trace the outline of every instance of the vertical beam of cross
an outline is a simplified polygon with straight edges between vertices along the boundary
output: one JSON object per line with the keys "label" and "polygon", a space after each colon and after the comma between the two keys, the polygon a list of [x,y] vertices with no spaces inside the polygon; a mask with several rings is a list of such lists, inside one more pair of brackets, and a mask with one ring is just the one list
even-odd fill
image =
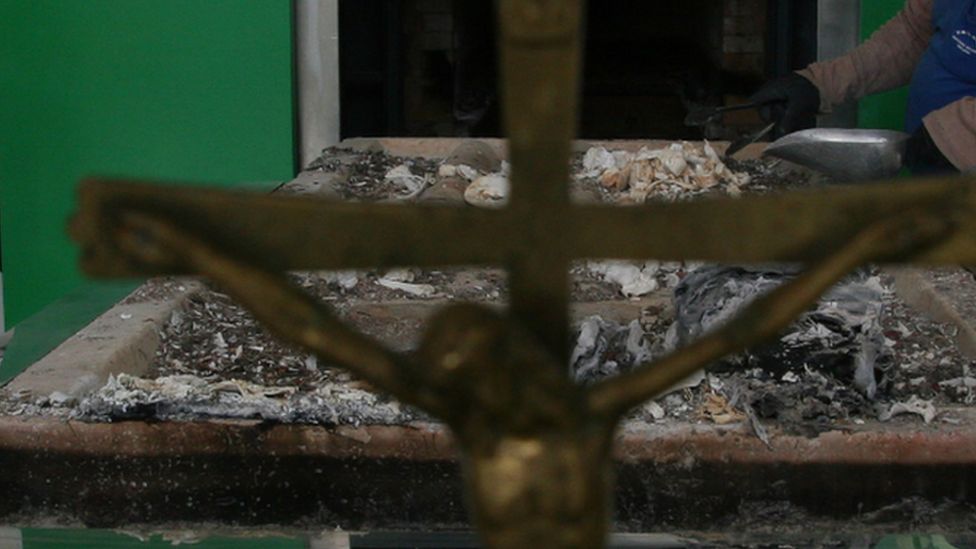
{"label": "vertical beam of cross", "polygon": [[568,240],[572,240],[572,228],[565,224],[570,206],[568,185],[571,143],[576,134],[581,59],[580,44],[582,0],[499,0],[501,83],[502,112],[509,143],[509,156],[512,166],[509,213],[515,226],[525,232],[509,260],[510,314],[534,333],[561,363],[568,358],[569,329],[568,306],[570,296]]}

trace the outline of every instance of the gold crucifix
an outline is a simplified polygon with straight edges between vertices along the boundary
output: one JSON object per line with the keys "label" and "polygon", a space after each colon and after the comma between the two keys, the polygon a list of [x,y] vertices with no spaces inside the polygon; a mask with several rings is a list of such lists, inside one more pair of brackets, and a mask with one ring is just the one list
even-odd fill
{"label": "gold crucifix", "polygon": [[[512,169],[512,197],[505,210],[347,203],[100,180],[83,181],[72,233],[83,249],[83,266],[88,275],[108,277],[201,273],[211,278],[279,335],[353,371],[381,389],[444,420],[458,441],[474,522],[487,548],[603,548],[608,529],[612,436],[624,413],[714,360],[773,336],[842,276],[863,262],[918,261],[933,263],[976,263],[976,182],[959,178],[866,186],[815,193],[625,208],[573,205],[568,198],[568,159],[577,110],[582,0],[499,0],[504,108]],[[736,262],[787,261],[813,264],[807,272],[755,302],[732,323],[661,360],[584,388],[568,378],[568,266],[573,259],[598,257]],[[338,321],[327,308],[288,283],[282,272],[290,270],[439,265],[502,264],[509,270],[510,306],[505,315],[474,305],[451,306],[432,319],[415,357],[399,356]]]}

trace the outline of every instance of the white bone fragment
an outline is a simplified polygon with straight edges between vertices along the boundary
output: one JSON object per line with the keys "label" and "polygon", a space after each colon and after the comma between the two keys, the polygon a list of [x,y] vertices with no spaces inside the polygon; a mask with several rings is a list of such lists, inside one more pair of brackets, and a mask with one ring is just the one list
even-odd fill
{"label": "white bone fragment", "polygon": [[491,174],[477,178],[465,189],[464,196],[465,201],[470,204],[476,206],[490,208],[500,208],[507,204],[509,193],[509,182],[508,178],[500,174]]}

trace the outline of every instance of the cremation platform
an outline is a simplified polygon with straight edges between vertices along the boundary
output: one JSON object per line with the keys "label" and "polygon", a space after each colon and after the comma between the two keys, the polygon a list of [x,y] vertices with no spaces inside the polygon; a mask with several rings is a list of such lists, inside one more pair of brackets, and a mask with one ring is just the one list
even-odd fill
{"label": "cremation platform", "polygon": [[[469,529],[459,479],[459,465],[450,434],[443,426],[420,418],[404,424],[306,424],[237,417],[152,420],[151,409],[132,412],[140,420],[81,421],[72,417],[70,409],[119,374],[138,376],[149,370],[164,328],[204,287],[198,280],[173,279],[162,294],[133,293],[4,386],[5,412],[0,418],[0,522],[19,525],[59,524],[106,528],[194,526],[318,531],[329,529],[364,531],[464,532]],[[976,524],[976,407],[944,405],[931,423],[912,413],[884,422],[873,419],[832,423],[821,430],[802,432],[759,421],[767,437],[758,436],[756,422],[744,419],[722,423],[704,418],[629,420],[617,434],[614,452],[616,463],[615,528],[622,532],[676,532],[721,537],[747,531],[786,539],[803,532],[826,531],[842,536],[909,530],[970,531]],[[973,318],[925,269],[891,270],[900,296],[923,314],[954,327],[951,335],[961,354],[976,359]],[[404,321],[416,328],[442,298],[427,302],[381,299],[352,311],[397,336]],[[338,147],[438,160],[449,157],[463,141],[450,139],[351,140]],[[668,306],[657,294],[589,301],[572,314],[577,320],[596,313],[623,323]],[[336,175],[327,162],[310,168],[279,192],[336,197]],[[623,150],[666,146],[661,142],[616,142],[602,145]],[[503,157],[504,141],[485,141]],[[458,200],[447,185],[440,200]],[[746,152],[755,156],[762,149],[757,144]]]}

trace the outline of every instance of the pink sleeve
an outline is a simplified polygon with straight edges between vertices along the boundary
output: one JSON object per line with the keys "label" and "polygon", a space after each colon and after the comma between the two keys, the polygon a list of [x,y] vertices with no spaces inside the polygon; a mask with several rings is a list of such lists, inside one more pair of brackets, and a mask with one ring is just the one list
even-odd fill
{"label": "pink sleeve", "polygon": [[832,106],[849,99],[857,99],[903,86],[909,83],[916,67],[933,33],[931,18],[933,0],[907,0],[903,9],[857,48],[834,60],[815,63],[798,72],[816,85],[821,94],[821,111],[829,112]]}
{"label": "pink sleeve", "polygon": [[968,171],[976,168],[976,97],[965,97],[952,103],[925,116],[923,121],[934,142],[950,162],[962,171]]}

